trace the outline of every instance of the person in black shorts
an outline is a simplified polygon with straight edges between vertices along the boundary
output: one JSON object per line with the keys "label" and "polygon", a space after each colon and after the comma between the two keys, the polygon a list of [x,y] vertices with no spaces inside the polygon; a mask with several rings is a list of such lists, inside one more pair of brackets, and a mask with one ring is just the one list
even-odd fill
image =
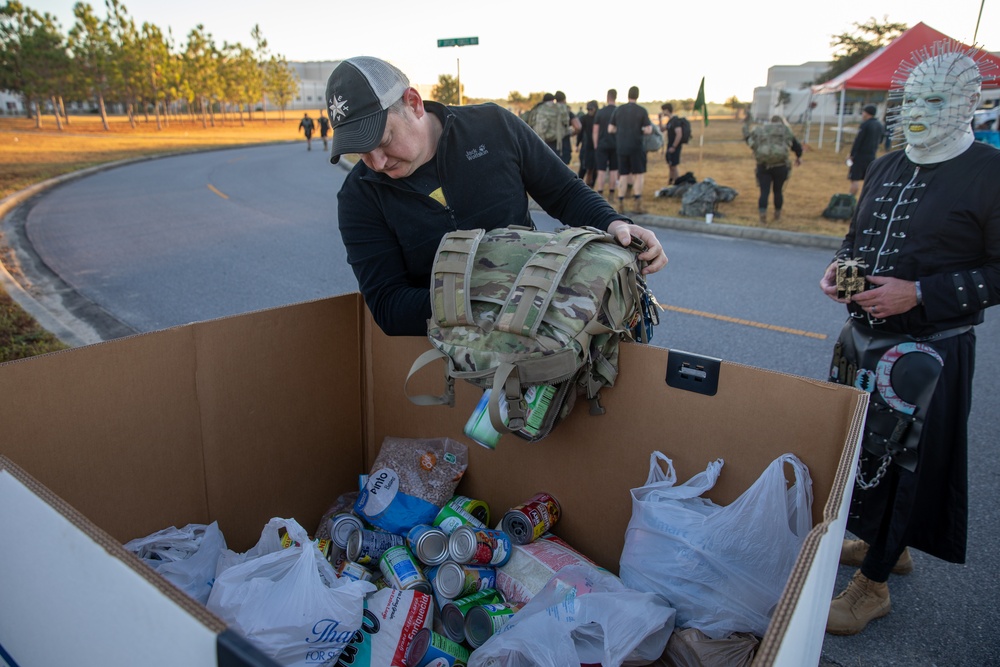
{"label": "person in black shorts", "polygon": [[637,86],[632,86],[628,93],[628,103],[620,107],[616,108],[608,127],[609,133],[616,136],[618,159],[618,212],[624,213],[627,186],[632,185],[633,213],[644,213],[641,198],[647,163],[642,139],[643,135],[652,133],[652,125],[647,111],[637,104],[639,90]]}
{"label": "person in black shorts", "polygon": [[606,98],[606,105],[595,114],[593,130],[593,140],[595,148],[595,164],[596,176],[593,188],[604,197],[604,190],[606,181],[609,188],[606,197],[608,202],[615,203],[615,190],[618,177],[617,147],[615,137],[608,133],[608,125],[616,107],[617,89],[609,89]]}
{"label": "person in black shorts", "polygon": [[598,104],[596,100],[590,100],[586,106],[586,113],[580,117],[581,129],[578,135],[579,155],[580,166],[578,174],[590,188],[594,188],[596,179],[594,132],[595,117],[598,110]]}
{"label": "person in black shorts", "polygon": [[323,143],[324,150],[326,150],[328,146],[328,138],[330,130],[330,125],[328,117],[322,112],[320,112],[319,117],[320,132]]}
{"label": "person in black shorts", "polygon": [[298,128],[304,132],[307,145],[307,150],[311,150],[311,139],[315,125],[314,121],[309,117],[308,113],[305,113],[299,124]]}
{"label": "person in black shorts", "polygon": [[674,115],[673,105],[665,102],[661,107],[660,122],[665,144],[665,159],[669,169],[669,178],[668,185],[673,185],[679,174],[679,164],[681,159],[683,131],[680,119]]}

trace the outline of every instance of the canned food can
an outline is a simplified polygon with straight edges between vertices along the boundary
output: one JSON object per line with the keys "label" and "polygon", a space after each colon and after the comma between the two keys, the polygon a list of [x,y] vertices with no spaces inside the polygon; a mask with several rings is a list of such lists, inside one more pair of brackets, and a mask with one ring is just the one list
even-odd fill
{"label": "canned food can", "polygon": [[501,528],[510,538],[514,544],[522,545],[533,541],[548,531],[559,519],[561,512],[561,508],[557,500],[548,493],[541,492],[536,494],[526,502],[509,510],[504,516],[501,522]]}
{"label": "canned food can", "polygon": [[449,500],[448,504],[454,507],[459,507],[487,526],[490,522],[490,511],[489,506],[485,501],[464,496],[456,495]]}
{"label": "canned food can", "polygon": [[446,561],[436,568],[432,582],[435,591],[443,598],[451,600],[463,597],[488,588],[496,588],[496,568],[479,565],[470,565],[460,564],[453,561]]}
{"label": "canned food can", "polygon": [[465,621],[465,630],[466,640],[471,647],[478,648],[500,629],[506,625],[521,607],[515,603],[505,602],[475,606],[468,611]]}
{"label": "canned food can", "polygon": [[452,559],[459,563],[468,564],[490,565],[497,567],[505,565],[510,558],[512,549],[512,544],[509,536],[500,530],[485,528],[473,528],[469,526],[461,526],[454,531],[449,538],[448,550]]}
{"label": "canned food can", "polygon": [[414,635],[406,652],[404,663],[409,667],[464,667],[468,662],[470,655],[469,650],[460,644],[425,627],[420,630]]}
{"label": "canned food can", "polygon": [[405,537],[392,533],[363,529],[351,532],[346,549],[347,559],[363,565],[374,567],[382,556],[389,548],[405,544]]}
{"label": "canned food can", "polygon": [[479,528],[486,527],[486,524],[467,511],[460,502],[453,504],[454,498],[449,503],[445,504],[439,511],[434,520],[433,525],[444,531],[446,535],[450,535],[457,528],[463,525],[468,525]]}
{"label": "canned food can", "polygon": [[342,577],[356,581],[371,581],[374,575],[369,569],[353,561],[344,560],[338,570],[338,574]]}
{"label": "canned food can", "polygon": [[442,608],[439,615],[441,620],[443,634],[453,641],[460,642],[465,642],[465,619],[468,612],[474,606],[504,602],[504,598],[498,589],[489,588],[446,603]]}
{"label": "canned food can", "polygon": [[328,523],[328,533],[332,542],[342,549],[346,549],[350,534],[356,530],[364,529],[364,524],[362,520],[351,512],[340,512],[331,517]]}
{"label": "canned food can", "polygon": [[427,565],[437,565],[447,560],[449,552],[449,545],[448,536],[439,528],[421,523],[411,528],[407,535],[407,543],[418,560]]}
{"label": "canned food can", "polygon": [[432,592],[431,586],[409,548],[405,545],[397,545],[386,550],[379,560],[379,567],[387,583],[393,588],[399,590],[414,590],[428,594]]}

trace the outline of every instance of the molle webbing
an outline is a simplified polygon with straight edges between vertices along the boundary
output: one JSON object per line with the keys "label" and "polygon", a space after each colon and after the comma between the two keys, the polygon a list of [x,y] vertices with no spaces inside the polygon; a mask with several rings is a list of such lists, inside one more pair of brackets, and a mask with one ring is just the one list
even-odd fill
{"label": "molle webbing", "polygon": [[470,282],[474,261],[479,244],[486,232],[481,229],[467,231],[455,231],[446,236],[443,240],[434,262],[434,272],[432,276],[432,300],[442,307],[433,309],[437,316],[436,325],[443,326],[475,325],[472,313]]}
{"label": "molle webbing", "polygon": [[596,230],[584,228],[568,228],[560,231],[535,252],[531,258],[522,268],[498,317],[497,328],[503,331],[534,338],[555,292],[572,260],[588,242],[601,239],[604,235]]}

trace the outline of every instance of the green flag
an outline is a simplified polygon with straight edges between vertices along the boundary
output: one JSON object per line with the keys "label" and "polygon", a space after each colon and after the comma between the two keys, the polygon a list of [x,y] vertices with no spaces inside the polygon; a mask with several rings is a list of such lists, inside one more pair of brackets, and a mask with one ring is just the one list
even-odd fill
{"label": "green flag", "polygon": [[708,124],[708,116],[707,105],[705,97],[705,80],[703,76],[694,106],[694,111],[698,111],[701,110],[703,115],[703,122],[706,127]]}

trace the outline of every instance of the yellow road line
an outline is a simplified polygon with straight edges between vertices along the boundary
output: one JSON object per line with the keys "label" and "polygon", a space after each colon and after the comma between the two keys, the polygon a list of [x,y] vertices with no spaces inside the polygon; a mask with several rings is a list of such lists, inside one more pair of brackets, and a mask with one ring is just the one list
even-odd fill
{"label": "yellow road line", "polygon": [[228,199],[229,197],[220,191],[211,184],[208,184],[207,186],[209,190],[210,190],[214,193],[220,197],[224,199]]}
{"label": "yellow road line", "polygon": [[823,334],[785,327],[757,322],[749,320],[721,315],[675,306],[665,305],[661,305],[661,309],[692,315],[748,326],[755,327],[785,333],[823,340],[827,339],[827,335]]}

